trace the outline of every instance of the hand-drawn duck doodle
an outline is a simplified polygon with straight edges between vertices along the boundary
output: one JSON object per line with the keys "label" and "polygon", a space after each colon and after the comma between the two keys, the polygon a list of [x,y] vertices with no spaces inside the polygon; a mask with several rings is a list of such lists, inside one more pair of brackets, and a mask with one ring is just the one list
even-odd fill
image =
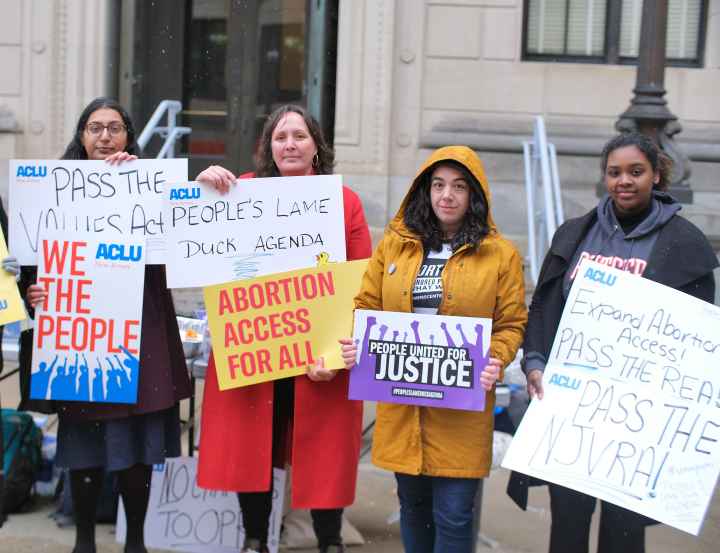
{"label": "hand-drawn duck doodle", "polygon": [[316,262],[318,267],[330,264],[331,263],[330,259],[330,255],[328,252],[322,251],[324,252],[321,252],[315,256]]}

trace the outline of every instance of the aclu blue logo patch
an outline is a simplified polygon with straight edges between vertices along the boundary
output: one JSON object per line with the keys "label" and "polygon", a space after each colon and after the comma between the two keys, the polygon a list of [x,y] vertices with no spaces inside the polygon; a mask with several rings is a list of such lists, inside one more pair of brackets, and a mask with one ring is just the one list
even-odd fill
{"label": "aclu blue logo patch", "polygon": [[21,165],[17,167],[16,177],[26,177],[24,178],[33,177],[38,178],[47,176],[47,166],[43,166],[27,165],[23,166]]}
{"label": "aclu blue logo patch", "polygon": [[99,243],[96,255],[96,259],[101,259],[115,261],[129,261],[136,262],[140,260],[142,256],[142,246],[136,245],[132,245],[128,246],[120,244],[111,244]]}
{"label": "aclu blue logo patch", "polygon": [[589,279],[602,284],[609,286],[613,286],[617,279],[617,275],[606,274],[605,271],[588,268],[584,274],[584,278]]}
{"label": "aclu blue logo patch", "polygon": [[572,379],[566,375],[556,373],[552,375],[549,384],[552,385],[575,390],[579,389],[581,382],[580,378],[574,378]]}
{"label": "aclu blue logo patch", "polygon": [[170,194],[170,200],[185,200],[200,199],[200,187],[195,187],[193,188],[175,188],[171,189]]}

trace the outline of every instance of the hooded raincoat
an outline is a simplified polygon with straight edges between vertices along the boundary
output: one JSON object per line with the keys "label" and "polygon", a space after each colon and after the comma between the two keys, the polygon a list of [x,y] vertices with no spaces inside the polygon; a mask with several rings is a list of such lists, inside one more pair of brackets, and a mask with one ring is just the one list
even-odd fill
{"label": "hooded raincoat", "polygon": [[[492,439],[495,396],[494,390],[487,393],[485,410],[481,412],[396,404],[378,403],[372,457],[377,466],[400,473],[466,478],[480,478],[488,475],[492,458]],[[513,359],[522,341],[527,315],[524,299],[524,282],[521,258],[512,243],[501,236],[488,210],[489,234],[477,245],[466,244],[453,252],[441,275],[443,295],[438,314],[490,318],[493,322],[489,355],[501,360],[503,367]],[[448,146],[435,151],[421,167],[397,213],[387,228],[371,259],[355,304],[357,308],[411,313],[413,284],[424,256],[422,240],[407,228],[404,222],[404,211],[412,192],[421,182],[420,177],[438,163],[451,160],[461,163],[475,176],[490,207],[490,191],[481,161],[471,149],[463,146]]]}

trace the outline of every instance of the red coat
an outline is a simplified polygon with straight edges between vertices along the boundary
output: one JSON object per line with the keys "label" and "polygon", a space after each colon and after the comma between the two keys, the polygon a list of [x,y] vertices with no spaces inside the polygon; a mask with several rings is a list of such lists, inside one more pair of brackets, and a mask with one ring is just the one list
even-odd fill
{"label": "red coat", "polygon": [[[313,382],[304,375],[295,377],[294,416],[291,426],[292,508],[339,508],[352,504],[354,500],[361,438],[362,402],[348,400],[348,373],[342,369],[331,382]],[[214,490],[252,492],[269,491],[272,461],[273,382],[268,382],[219,392],[214,362],[211,356],[207,372],[202,409],[198,475],[198,486]],[[344,211],[347,260],[362,259],[371,256],[371,241],[361,202],[356,194],[347,187],[343,187]]]}

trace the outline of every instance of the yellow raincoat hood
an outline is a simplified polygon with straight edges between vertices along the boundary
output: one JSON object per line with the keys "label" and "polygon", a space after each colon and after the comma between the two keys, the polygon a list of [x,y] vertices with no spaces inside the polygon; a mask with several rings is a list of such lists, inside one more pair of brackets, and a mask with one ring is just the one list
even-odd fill
{"label": "yellow raincoat hood", "polygon": [[390,223],[389,227],[402,235],[407,235],[411,233],[404,223],[404,213],[408,202],[413,193],[421,183],[421,177],[436,164],[446,161],[453,161],[461,164],[475,177],[488,204],[488,210],[487,223],[491,234],[497,233],[497,229],[491,214],[491,195],[485,171],[482,162],[475,152],[467,146],[454,145],[440,148],[436,150],[427,158],[418,171],[396,214]]}

